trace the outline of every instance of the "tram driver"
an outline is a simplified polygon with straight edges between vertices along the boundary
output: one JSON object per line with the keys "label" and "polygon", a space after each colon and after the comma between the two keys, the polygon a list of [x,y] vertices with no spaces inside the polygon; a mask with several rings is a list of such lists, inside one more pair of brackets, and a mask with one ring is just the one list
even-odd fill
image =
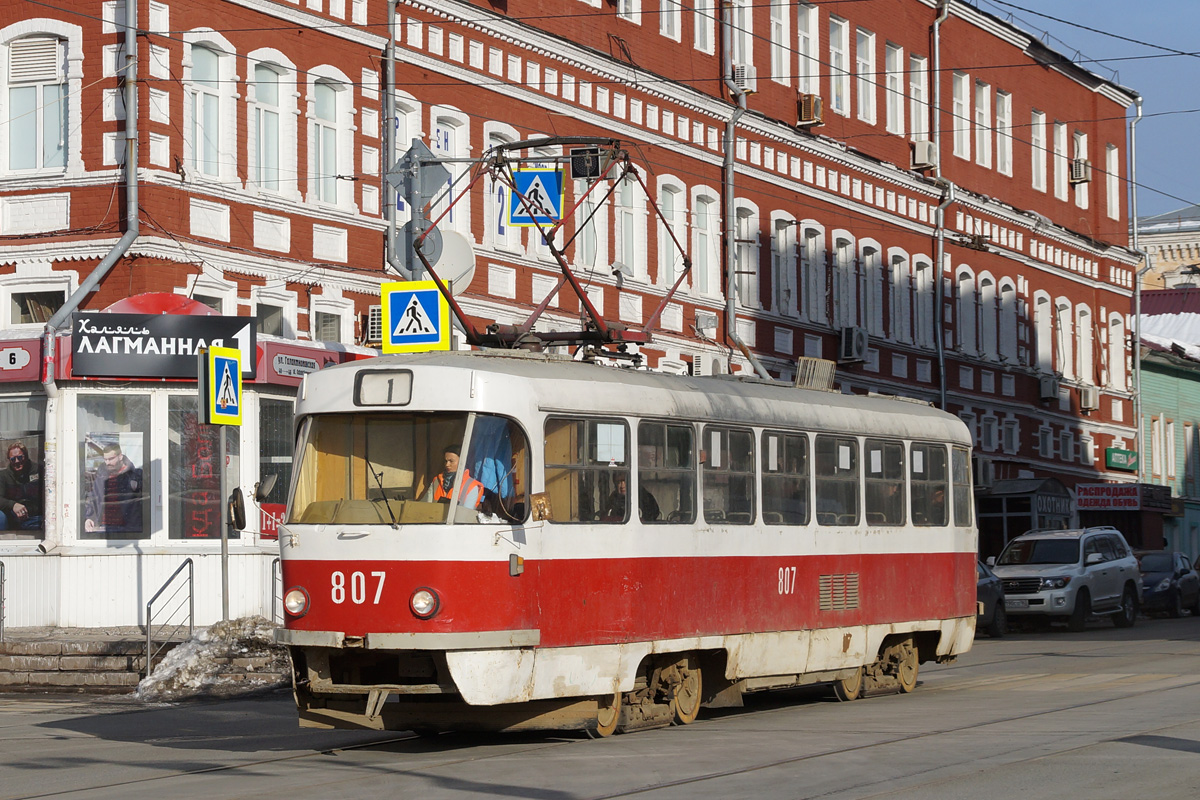
{"label": "tram driver", "polygon": [[[435,476],[423,499],[427,502],[438,502],[449,503],[453,493],[460,460],[460,448],[456,445],[448,445],[443,451],[443,472]],[[459,503],[462,507],[474,509],[478,508],[483,498],[484,486],[470,475],[469,469],[464,465],[462,475],[462,486],[459,497]]]}

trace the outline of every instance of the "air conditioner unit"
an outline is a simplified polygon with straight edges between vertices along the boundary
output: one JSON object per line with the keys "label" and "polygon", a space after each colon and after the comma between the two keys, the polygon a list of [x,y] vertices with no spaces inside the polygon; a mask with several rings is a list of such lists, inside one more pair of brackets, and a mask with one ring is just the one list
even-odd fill
{"label": "air conditioner unit", "polygon": [[365,342],[369,344],[377,344],[382,342],[382,305],[373,305],[369,307],[365,328]]}
{"label": "air conditioner unit", "polygon": [[866,360],[869,341],[869,337],[866,329],[859,327],[845,327],[840,330],[839,356],[838,363],[861,362]]}
{"label": "air conditioner unit", "polygon": [[715,313],[707,311],[697,310],[695,317],[695,327],[702,335],[709,336],[715,335],[718,324],[718,317]]}
{"label": "air conditioner unit", "polygon": [[1057,377],[1053,376],[1041,376],[1039,380],[1039,396],[1042,401],[1050,401],[1059,399],[1059,381]]}
{"label": "air conditioner unit", "polygon": [[693,375],[702,377],[725,374],[725,366],[721,356],[714,354],[707,354],[703,353],[695,356],[693,360]]}
{"label": "air conditioner unit", "polygon": [[1070,163],[1069,183],[1074,184],[1088,183],[1091,179],[1091,165],[1089,161],[1082,159],[1073,159]]}
{"label": "air conditioner unit", "polygon": [[993,461],[990,458],[975,454],[972,458],[972,471],[974,487],[978,489],[986,489],[991,488],[995,481],[995,470]]}
{"label": "air conditioner unit", "polygon": [[1080,388],[1080,408],[1083,410],[1095,410],[1099,408],[1099,389],[1095,386],[1085,386]]}
{"label": "air conditioner unit", "polygon": [[757,90],[757,75],[755,66],[752,64],[735,64],[733,67],[733,81],[742,92],[749,93],[755,93]]}
{"label": "air conditioner unit", "polygon": [[798,121],[797,126],[803,126],[818,125],[823,123],[823,102],[821,97],[815,94],[801,93],[798,98]]}
{"label": "air conditioner unit", "polygon": [[918,140],[913,143],[912,158],[912,167],[919,170],[935,168],[938,162],[938,156],[936,148],[933,142],[928,140]]}

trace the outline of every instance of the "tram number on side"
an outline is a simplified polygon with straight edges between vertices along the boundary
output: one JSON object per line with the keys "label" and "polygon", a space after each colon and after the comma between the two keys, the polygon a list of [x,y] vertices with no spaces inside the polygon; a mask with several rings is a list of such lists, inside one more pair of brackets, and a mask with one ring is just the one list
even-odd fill
{"label": "tram number on side", "polygon": [[[358,571],[350,573],[348,583],[346,574],[340,571],[334,571],[331,575],[331,599],[334,604],[343,604],[348,598],[353,604],[361,605],[367,602],[368,594],[368,574]],[[370,578],[378,580],[374,584],[372,604],[379,604],[382,596],[386,575],[384,571],[374,571],[369,573]]]}
{"label": "tram number on side", "polygon": [[793,566],[791,567],[780,567],[778,570],[778,594],[783,595],[790,595],[795,593],[797,569],[797,567]]}

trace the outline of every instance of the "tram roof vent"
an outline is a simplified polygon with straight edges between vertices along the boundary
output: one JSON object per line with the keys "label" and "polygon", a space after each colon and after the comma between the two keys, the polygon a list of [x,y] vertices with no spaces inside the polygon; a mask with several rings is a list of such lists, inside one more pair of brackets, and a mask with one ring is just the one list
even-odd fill
{"label": "tram roof vent", "polygon": [[836,363],[830,360],[812,357],[800,357],[797,361],[797,367],[794,385],[798,388],[812,389],[828,391],[832,390],[836,369]]}

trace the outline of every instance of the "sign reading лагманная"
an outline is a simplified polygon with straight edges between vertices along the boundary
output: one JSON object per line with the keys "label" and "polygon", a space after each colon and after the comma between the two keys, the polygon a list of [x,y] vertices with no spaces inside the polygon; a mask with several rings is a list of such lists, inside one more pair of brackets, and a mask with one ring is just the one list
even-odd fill
{"label": "sign reading \u043b\u0430\u0433\u043c\u0430\u043d\u043d\u0430\u044f", "polygon": [[72,374],[76,376],[115,377],[157,377],[196,378],[196,353],[206,347],[231,347],[242,352],[242,375],[254,379],[257,356],[256,320],[250,317],[218,316],[121,314],[97,312],[74,312],[72,316]]}

